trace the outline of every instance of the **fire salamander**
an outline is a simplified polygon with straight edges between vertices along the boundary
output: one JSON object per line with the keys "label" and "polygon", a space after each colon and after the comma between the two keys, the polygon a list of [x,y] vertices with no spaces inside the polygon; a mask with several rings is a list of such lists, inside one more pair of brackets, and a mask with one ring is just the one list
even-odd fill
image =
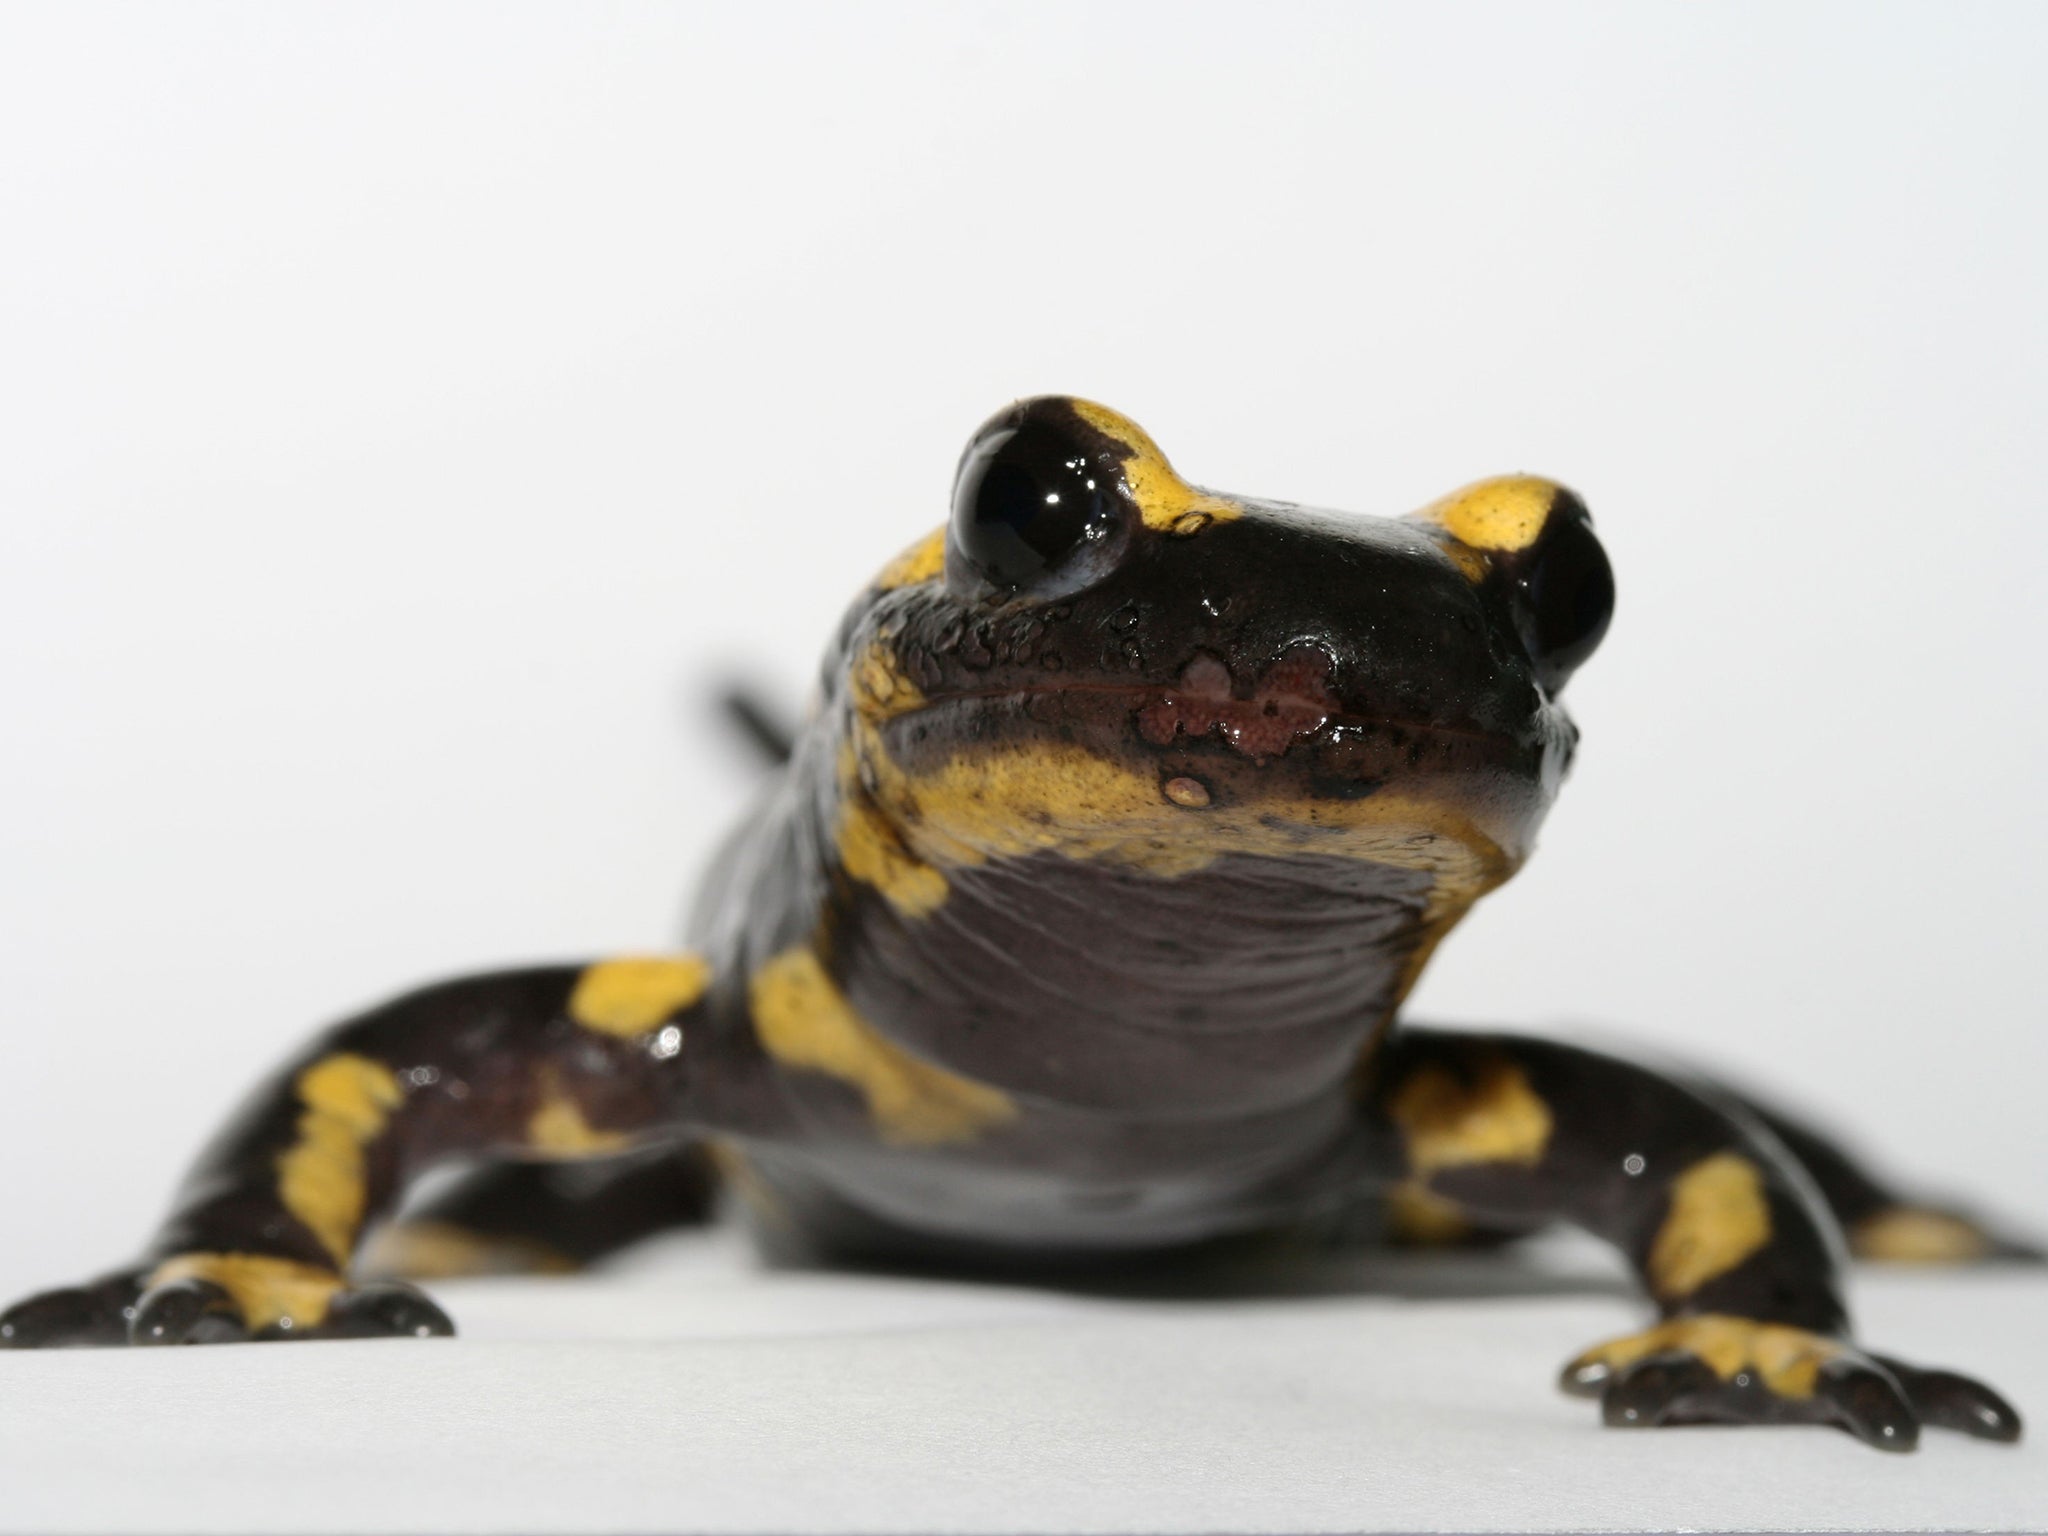
{"label": "fire salamander", "polygon": [[[204,1156],[142,1258],[92,1283],[28,1298],[0,1317],[7,1346],[447,1335],[450,1321],[407,1277],[573,1266],[706,1211],[727,1179],[824,1252],[1002,1262],[1119,1257],[1375,1209],[1385,1234],[1436,1239],[1570,1222],[1617,1247],[1659,1309],[1654,1327],[1586,1349],[1562,1377],[1612,1424],[1831,1423],[1882,1449],[1910,1449],[1924,1424],[2012,1441],[2020,1419],[1985,1385],[1868,1351],[1851,1338],[1837,1254],[1959,1260],[2017,1251],[1962,1215],[1897,1197],[1814,1133],[1726,1092],[1541,1038],[1396,1026],[1400,1005],[1444,934],[1523,863],[1578,743],[1558,696],[1609,627],[1613,578],[1582,501],[1555,482],[1520,475],[1482,481],[1400,520],[1335,515],[1191,486],[1132,421],[1084,400],[1021,401],[982,426],[960,460],[950,521],[886,566],[851,606],[825,661],[822,702],[702,888],[685,950],[464,977],[415,991],[328,1030],[262,1088]],[[469,1170],[393,1221],[415,1180],[454,1159]]]}

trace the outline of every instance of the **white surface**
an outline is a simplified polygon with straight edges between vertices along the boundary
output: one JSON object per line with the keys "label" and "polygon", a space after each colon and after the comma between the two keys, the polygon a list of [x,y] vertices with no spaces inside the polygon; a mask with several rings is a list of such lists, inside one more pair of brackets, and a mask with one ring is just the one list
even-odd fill
{"label": "white surface", "polygon": [[[1120,1299],[919,1279],[752,1273],[741,1247],[724,1236],[668,1243],[624,1274],[605,1279],[473,1282],[439,1288],[465,1330],[460,1340],[0,1356],[0,1530],[64,1532],[1132,1531],[2048,1530],[2048,1466],[2039,1443],[2007,1449],[1929,1433],[1913,1457],[1884,1456],[1827,1429],[1603,1431],[1593,1408],[1550,1386],[1564,1357],[1637,1321],[1632,1304],[1595,1293],[1429,1302],[1358,1292],[1331,1270],[1312,1294]],[[1982,1274],[1950,1278],[1870,1277],[1860,1288],[1868,1335],[1911,1357],[1980,1370],[2038,1414],[2048,1401],[2048,1341],[2038,1324],[2048,1280]],[[1380,1284],[1416,1293],[1473,1278],[1472,1269],[1390,1264]]]}

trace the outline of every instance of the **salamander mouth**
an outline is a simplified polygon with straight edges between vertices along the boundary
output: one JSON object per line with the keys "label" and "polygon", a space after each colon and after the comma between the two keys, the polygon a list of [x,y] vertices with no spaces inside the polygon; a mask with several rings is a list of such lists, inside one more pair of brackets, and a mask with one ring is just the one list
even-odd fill
{"label": "salamander mouth", "polygon": [[1256,763],[1272,762],[1299,748],[1319,748],[1376,739],[1419,755],[1428,743],[1455,744],[1460,756],[1512,753],[1512,743],[1493,732],[1346,708],[1329,683],[1334,664],[1320,647],[1301,646],[1282,655],[1246,684],[1214,653],[1198,651],[1172,683],[1064,682],[950,691],[927,696],[901,716],[933,715],[948,708],[1013,702],[1024,715],[1048,726],[1115,728],[1120,737],[1133,729],[1145,744],[1162,751],[1218,742]]}
{"label": "salamander mouth", "polygon": [[1335,692],[1328,660],[1289,653],[1234,678],[1220,656],[1198,654],[1169,679],[1029,676],[1007,686],[921,689],[879,667],[852,669],[856,704],[871,704],[845,766],[912,846],[1014,856],[1033,849],[1125,861],[1168,872],[1204,867],[1217,856],[1245,854],[1291,859],[1313,853],[1435,870],[1448,858],[1470,863],[1467,875],[1490,882],[1518,862],[1559,767],[1559,722],[1539,713],[1525,729],[1493,729],[1470,719],[1412,722]]}

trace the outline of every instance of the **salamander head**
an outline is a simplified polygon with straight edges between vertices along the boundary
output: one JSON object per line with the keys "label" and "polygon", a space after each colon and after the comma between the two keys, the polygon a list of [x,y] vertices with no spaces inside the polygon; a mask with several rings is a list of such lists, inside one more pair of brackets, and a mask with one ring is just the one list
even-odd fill
{"label": "salamander head", "polygon": [[1519,865],[1568,765],[1577,735],[1556,696],[1604,635],[1614,598],[1611,573],[1582,502],[1563,486],[1524,475],[1482,481],[1403,519],[1351,516],[1207,491],[1182,481],[1147,435],[1123,416],[1084,401],[1050,396],[1013,404],[976,432],[959,463],[951,521],[888,567],[850,615],[829,687],[848,810],[840,838],[876,845],[846,861],[855,874],[878,863],[935,870],[1043,853],[1107,860],[1170,878],[1228,855],[1361,859],[1435,873],[1442,904],[1460,909]]}

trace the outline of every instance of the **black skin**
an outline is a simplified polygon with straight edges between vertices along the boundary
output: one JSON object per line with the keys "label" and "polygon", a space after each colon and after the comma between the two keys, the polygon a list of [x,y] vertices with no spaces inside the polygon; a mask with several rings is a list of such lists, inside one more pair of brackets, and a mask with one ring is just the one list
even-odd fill
{"label": "black skin", "polygon": [[1107,1260],[1419,1198],[1472,1234],[1572,1223],[1615,1245],[1643,1277],[1667,1328],[1569,1367],[1566,1388],[1600,1397],[1608,1423],[1827,1422],[1887,1449],[1909,1449],[1924,1423],[2010,1441],[2020,1419],[1986,1386],[1865,1352],[1852,1343],[1838,1276],[1836,1216],[1861,1224],[1904,1204],[1824,1138],[1727,1095],[1554,1042],[1397,1026],[1395,1013],[1434,945],[1474,900],[1521,865],[1578,742],[1557,696],[1605,632],[1614,589],[1582,504],[1547,481],[1495,481],[1404,520],[1350,518],[1195,491],[1127,421],[1079,402],[1023,401],[984,425],[961,462],[950,526],[891,567],[854,603],[825,661],[822,707],[792,738],[742,700],[749,733],[784,765],[703,886],[686,957],[609,1019],[581,1001],[605,962],[459,979],[409,995],[330,1031],[292,1063],[202,1157],[169,1220],[137,1261],[88,1286],[34,1296],[0,1317],[0,1342],[16,1347],[451,1332],[438,1306],[403,1280],[373,1278],[363,1250],[424,1171],[454,1159],[480,1167],[411,1220],[474,1234],[479,1247],[583,1261],[711,1209],[716,1158],[785,1224],[848,1256],[942,1254],[993,1264]]}

